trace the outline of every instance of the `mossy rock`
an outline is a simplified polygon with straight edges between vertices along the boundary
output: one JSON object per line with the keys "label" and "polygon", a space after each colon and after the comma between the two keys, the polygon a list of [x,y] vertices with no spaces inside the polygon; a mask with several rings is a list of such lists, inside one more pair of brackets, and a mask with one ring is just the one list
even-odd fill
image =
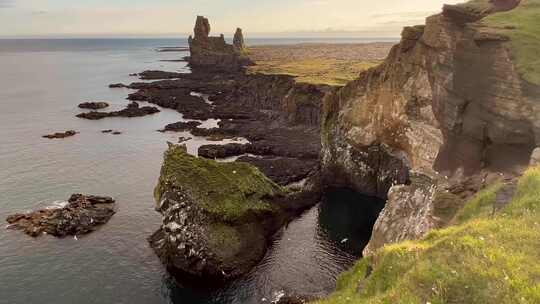
{"label": "mossy rock", "polygon": [[288,219],[285,200],[287,192],[267,178],[256,168],[246,163],[222,163],[189,155],[184,146],[171,144],[165,155],[160,177],[155,190],[155,197],[164,220],[161,227],[150,239],[151,245],[168,269],[204,280],[227,280],[247,273],[265,254],[270,238]]}
{"label": "mossy rock", "polygon": [[196,204],[218,220],[230,222],[238,221],[253,215],[276,212],[276,207],[272,205],[272,199],[285,193],[282,188],[270,180],[255,167],[249,164],[240,162],[222,163],[189,155],[182,146],[173,145],[166,151],[159,181],[155,191],[155,197],[157,204],[161,202],[163,193],[169,188],[183,189],[193,198]]}

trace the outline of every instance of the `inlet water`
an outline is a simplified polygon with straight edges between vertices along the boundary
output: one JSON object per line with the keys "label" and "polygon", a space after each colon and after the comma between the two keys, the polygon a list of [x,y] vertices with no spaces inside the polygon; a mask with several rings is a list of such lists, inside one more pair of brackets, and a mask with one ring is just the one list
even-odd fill
{"label": "inlet water", "polygon": [[[74,117],[80,112],[76,104],[85,101],[108,101],[112,110],[123,108],[127,103],[125,97],[132,91],[125,89],[108,89],[109,83],[138,81],[129,74],[152,69],[189,72],[184,63],[164,61],[184,57],[186,53],[157,53],[154,49],[164,46],[186,46],[184,40],[53,40],[27,41],[0,40],[0,65],[2,69],[0,90],[0,221],[13,213],[45,207],[66,199],[74,192],[113,196],[117,200],[118,212],[109,222],[97,231],[84,237],[60,239],[46,236],[33,239],[20,232],[0,229],[0,304],[35,303],[130,303],[179,303],[192,304],[215,303],[258,303],[271,300],[284,293],[316,296],[332,290],[337,275],[358,258],[371,230],[372,220],[380,208],[380,202],[343,189],[333,189],[318,206],[308,211],[277,234],[272,247],[265,258],[248,276],[218,290],[206,290],[192,287],[170,277],[145,240],[160,226],[161,216],[155,212],[152,192],[158,176],[167,141],[176,142],[180,136],[193,137],[188,134],[159,133],[155,131],[182,119],[179,113],[164,108],[160,114],[139,118],[112,118],[99,121],[86,121]],[[70,129],[78,130],[81,134],[64,140],[44,140],[41,135]],[[190,151],[205,143],[204,139],[195,137],[187,143]],[[105,129],[121,130],[123,135],[115,136],[100,133]]]}

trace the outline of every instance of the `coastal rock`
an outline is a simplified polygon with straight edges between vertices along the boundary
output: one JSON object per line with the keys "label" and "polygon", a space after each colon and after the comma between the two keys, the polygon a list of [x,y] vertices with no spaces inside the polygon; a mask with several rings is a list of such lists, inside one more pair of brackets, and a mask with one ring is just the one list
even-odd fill
{"label": "coastal rock", "polygon": [[114,199],[107,197],[77,194],[73,194],[69,199],[65,207],[54,209],[46,209],[24,214],[15,214],[8,217],[7,220],[10,229],[15,229],[22,230],[27,234],[33,237],[39,236],[43,234],[49,234],[58,237],[65,237],[69,235],[80,235],[89,233],[97,229],[97,227],[107,223],[111,217],[115,214],[114,205]]}
{"label": "coastal rock", "polygon": [[110,83],[109,88],[124,88],[128,87],[124,84],[120,83],[114,83],[116,84],[111,84]]}
{"label": "coastal rock", "polygon": [[178,122],[166,125],[164,129],[158,131],[162,132],[166,132],[170,131],[175,132],[179,132],[188,131],[193,129],[196,128],[202,124],[201,122],[195,121],[189,121],[185,122]]}
{"label": "coastal rock", "polygon": [[150,71],[145,71],[138,74],[139,78],[143,80],[152,80],[167,79],[171,79],[180,78],[182,75],[182,73],[172,72],[157,71],[153,70],[148,70]]}
{"label": "coastal rock", "polygon": [[241,28],[237,28],[237,29],[234,35],[233,41],[233,45],[237,51],[241,52],[245,51],[245,45],[243,33]]}
{"label": "coastal rock", "polygon": [[235,36],[235,45],[227,44],[223,35],[216,37],[209,36],[210,32],[210,25],[208,19],[198,15],[194,31],[194,37],[190,36],[188,41],[191,55],[189,59],[190,67],[197,68],[226,71],[234,72],[239,71],[245,66],[251,63],[249,58],[243,54],[244,48],[242,47],[243,37],[240,29]]}
{"label": "coastal rock", "polygon": [[103,109],[109,107],[109,104],[106,102],[85,102],[78,105],[78,107],[82,109],[90,109],[94,110]]}
{"label": "coastal rock", "polygon": [[130,118],[135,117],[140,117],[154,114],[160,112],[159,108],[148,106],[140,107],[138,103],[134,102],[128,104],[126,108],[120,111],[106,112],[101,112],[93,111],[76,115],[76,117],[91,120],[98,120],[109,117],[126,117]]}
{"label": "coastal rock", "polygon": [[163,225],[149,240],[156,253],[171,272],[186,274],[201,279],[227,280],[246,273],[264,256],[270,236],[288,220],[288,211],[306,207],[286,200],[284,190],[272,182],[253,166],[243,163],[218,163],[214,161],[194,157],[187,154],[185,146],[171,145],[165,155],[158,184],[155,190],[155,197],[159,211],[163,216]]}
{"label": "coastal rock", "polygon": [[52,134],[42,136],[43,138],[52,139],[60,139],[74,136],[79,133],[73,130],[69,130],[64,132],[59,132]]}

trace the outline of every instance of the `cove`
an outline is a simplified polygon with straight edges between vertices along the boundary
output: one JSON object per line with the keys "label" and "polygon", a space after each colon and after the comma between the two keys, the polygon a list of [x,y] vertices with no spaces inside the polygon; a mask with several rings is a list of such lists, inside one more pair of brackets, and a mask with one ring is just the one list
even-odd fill
{"label": "cove", "polygon": [[208,303],[231,304],[271,303],[284,296],[296,296],[308,298],[324,297],[334,289],[337,277],[361,257],[362,251],[370,239],[373,226],[385,202],[377,198],[365,196],[346,188],[332,188],[326,190],[320,202],[283,228],[274,237],[271,247],[262,261],[247,275],[223,287],[215,289],[197,287],[184,279],[168,277],[164,282],[169,293],[168,297],[172,303]]}

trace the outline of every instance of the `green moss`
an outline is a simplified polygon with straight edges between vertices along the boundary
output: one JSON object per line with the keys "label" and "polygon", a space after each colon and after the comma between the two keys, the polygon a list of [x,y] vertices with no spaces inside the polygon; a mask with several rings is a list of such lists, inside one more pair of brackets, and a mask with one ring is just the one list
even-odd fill
{"label": "green moss", "polygon": [[282,188],[271,181],[254,166],[244,163],[237,162],[229,163],[219,163],[215,161],[192,156],[186,153],[182,146],[171,146],[165,155],[158,184],[155,189],[155,198],[158,203],[164,193],[168,188],[181,189],[189,193],[199,206],[218,219],[231,222],[252,214],[258,214],[266,212],[272,212],[274,209],[268,199],[282,192]]}
{"label": "green moss", "polygon": [[209,226],[208,236],[210,248],[216,249],[216,252],[227,250],[234,252],[237,252],[241,246],[241,242],[239,234],[237,230],[233,227],[222,224],[214,224]]}
{"label": "green moss", "polygon": [[524,79],[533,84],[540,85],[540,58],[538,54],[540,51],[540,0],[522,0],[520,5],[512,11],[496,13],[484,19],[484,23],[492,27],[496,28],[502,33],[510,37],[508,44],[514,58],[518,71]]}
{"label": "green moss", "polygon": [[472,202],[472,207],[460,214],[460,223],[454,226],[434,231],[419,241],[411,241],[385,247],[375,255],[358,262],[356,266],[339,279],[336,292],[326,299],[316,302],[322,304],[363,303],[441,303],[531,303],[540,303],[540,266],[537,262],[540,257],[540,237],[538,233],[540,226],[540,168],[531,169],[521,178],[515,198],[502,212],[494,216],[485,216],[484,208],[493,200],[493,194],[500,185],[495,185],[477,195]]}

